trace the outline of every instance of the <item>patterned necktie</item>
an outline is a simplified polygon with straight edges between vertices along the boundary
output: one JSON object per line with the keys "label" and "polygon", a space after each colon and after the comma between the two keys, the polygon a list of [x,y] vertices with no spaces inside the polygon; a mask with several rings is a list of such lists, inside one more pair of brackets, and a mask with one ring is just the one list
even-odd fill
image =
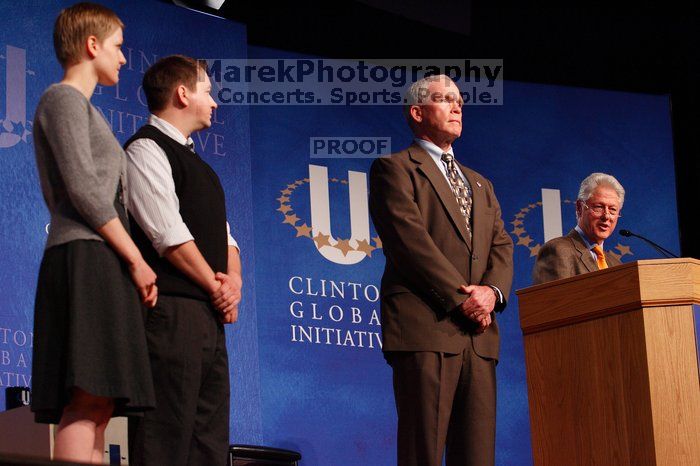
{"label": "patterned necktie", "polygon": [[464,217],[469,236],[470,242],[472,237],[471,224],[472,196],[470,184],[465,184],[454,161],[454,156],[448,153],[443,153],[441,159],[446,165],[446,170],[450,186],[455,196],[461,212]]}
{"label": "patterned necktie", "polygon": [[596,255],[598,268],[601,270],[607,268],[609,268],[608,267],[603,250],[599,245],[594,245],[596,246],[593,246],[592,250],[595,254]]}

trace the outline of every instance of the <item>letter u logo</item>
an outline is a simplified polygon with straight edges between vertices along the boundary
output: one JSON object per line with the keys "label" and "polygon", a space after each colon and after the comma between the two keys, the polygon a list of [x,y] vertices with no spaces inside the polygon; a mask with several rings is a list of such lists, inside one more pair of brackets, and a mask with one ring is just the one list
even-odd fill
{"label": "letter u logo", "polygon": [[[313,236],[319,234],[330,235],[329,243],[333,246],[337,246],[338,242],[331,232],[330,209],[328,179],[328,171],[326,166],[309,165],[310,202],[311,210],[311,219]],[[370,236],[366,173],[361,172],[349,171],[348,176],[350,211],[351,236],[349,240],[349,246],[356,249],[359,241],[370,241]],[[322,247],[318,250],[325,258],[337,264],[350,265],[358,263],[366,257],[365,251],[349,250],[346,255],[336,247]]]}
{"label": "letter u logo", "polygon": [[21,141],[25,133],[26,119],[26,50],[7,45],[5,56],[6,60],[5,81],[6,93],[5,106],[5,114],[4,119],[0,119],[0,148],[7,148],[12,147]]}

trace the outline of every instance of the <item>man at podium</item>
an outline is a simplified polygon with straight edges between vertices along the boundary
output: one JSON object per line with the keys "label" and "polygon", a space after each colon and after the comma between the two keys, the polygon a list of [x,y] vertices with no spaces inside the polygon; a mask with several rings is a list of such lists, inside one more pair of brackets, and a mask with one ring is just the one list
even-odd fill
{"label": "man at podium", "polygon": [[604,252],[603,241],[610,236],[616,227],[624,201],[625,190],[615,177],[602,173],[593,173],[582,181],[576,202],[577,225],[566,236],[555,238],[547,242],[539,251],[533,271],[533,283],[538,284],[598,270],[621,264],[620,260],[609,252]]}

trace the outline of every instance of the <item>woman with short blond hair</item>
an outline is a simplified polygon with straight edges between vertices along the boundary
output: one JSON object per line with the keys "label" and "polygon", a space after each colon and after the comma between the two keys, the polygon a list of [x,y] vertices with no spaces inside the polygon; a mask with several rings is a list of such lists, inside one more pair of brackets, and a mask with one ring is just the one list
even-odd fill
{"label": "woman with short blond hair", "polygon": [[123,24],[114,12],[100,5],[80,3],[62,11],[56,21],[54,31],[54,48],[64,71],[63,79],[45,91],[36,110],[33,131],[38,172],[45,201],[51,216],[51,224],[40,269],[35,302],[32,409],[38,422],[58,424],[54,447],[54,459],[87,463],[102,463],[104,452],[104,431],[112,415],[138,414],[154,407],[155,401],[144,331],[142,302],[151,308],[157,300],[156,277],[129,236],[125,204],[126,168],[125,154],[100,112],[89,102],[96,85],[113,86],[119,81],[119,68],[127,62],[121,51]]}

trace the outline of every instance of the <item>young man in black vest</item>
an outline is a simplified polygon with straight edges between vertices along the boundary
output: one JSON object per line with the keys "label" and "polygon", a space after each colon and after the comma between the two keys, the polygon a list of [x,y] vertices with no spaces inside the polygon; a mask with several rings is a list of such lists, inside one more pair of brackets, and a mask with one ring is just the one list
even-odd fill
{"label": "young man in black vest", "polygon": [[146,330],[156,395],[156,410],[147,413],[134,429],[130,464],[150,466],[226,465],[229,440],[229,372],[223,324],[236,321],[241,292],[241,267],[237,244],[230,235],[226,219],[225,198],[218,176],[196,153],[190,136],[193,132],[210,127],[212,112],[217,106],[210,95],[211,85],[204,62],[177,55],[160,59],[144,74],[143,87],[151,114],[149,121],[125,145],[128,158],[128,205],[131,216],[134,240],[157,275],[159,297],[156,307],[147,314]]}

